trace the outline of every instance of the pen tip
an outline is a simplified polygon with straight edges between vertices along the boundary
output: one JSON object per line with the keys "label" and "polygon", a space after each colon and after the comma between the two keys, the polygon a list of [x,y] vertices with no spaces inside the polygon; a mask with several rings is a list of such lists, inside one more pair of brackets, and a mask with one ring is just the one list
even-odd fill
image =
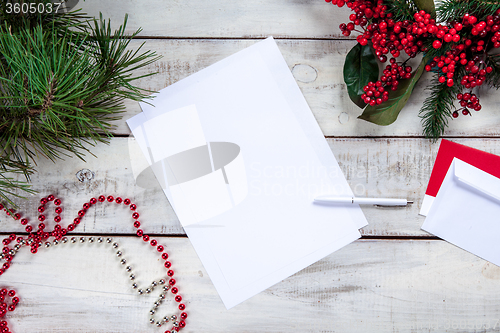
{"label": "pen tip", "polygon": [[415,202],[411,201],[407,201],[407,204],[413,204]]}

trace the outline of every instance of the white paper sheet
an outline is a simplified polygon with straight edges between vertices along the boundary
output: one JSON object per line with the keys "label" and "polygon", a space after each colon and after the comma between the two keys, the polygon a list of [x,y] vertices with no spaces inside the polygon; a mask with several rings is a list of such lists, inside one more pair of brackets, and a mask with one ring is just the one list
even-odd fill
{"label": "white paper sheet", "polygon": [[[157,176],[179,219],[227,308],[232,307],[302,269],[360,237],[358,229],[366,225],[366,220],[358,206],[337,207],[313,205],[313,197],[323,194],[353,195],[323,135],[273,39],[269,38],[250,47],[160,91],[152,101],[153,106],[142,103],[143,113],[129,119],[128,123],[145,154],[149,154],[152,164],[163,162],[163,168],[156,167]],[[153,133],[146,131],[145,124],[156,120],[171,112],[182,114],[182,109],[195,110],[201,126],[191,127],[182,120],[169,126],[181,131],[184,125],[199,139],[201,131],[207,142],[198,142],[200,151],[207,147],[212,160],[212,172],[201,176],[207,185],[199,185],[204,198],[218,202],[208,206],[197,200],[176,200],[174,193],[178,190],[189,198],[196,189],[168,174],[169,151],[180,151],[177,157],[187,153],[176,147],[176,140],[167,140],[168,135],[157,130]],[[228,150],[228,163],[217,166],[216,160],[218,152],[215,145],[223,141],[238,148]],[[164,160],[158,161],[151,153],[151,144],[169,146],[155,155]],[[182,186],[174,189],[162,180],[169,178]]]}
{"label": "white paper sheet", "polygon": [[500,266],[500,243],[497,238],[500,233],[500,223],[497,222],[500,215],[500,179],[456,158],[454,158],[438,193],[428,213],[424,223],[422,229],[431,233],[482,258]]}

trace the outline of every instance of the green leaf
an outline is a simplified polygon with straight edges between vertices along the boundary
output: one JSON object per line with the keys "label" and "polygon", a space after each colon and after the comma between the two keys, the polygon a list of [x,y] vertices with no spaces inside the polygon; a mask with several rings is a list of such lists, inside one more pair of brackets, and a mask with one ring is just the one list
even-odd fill
{"label": "green leaf", "polygon": [[436,12],[434,2],[433,0],[414,0],[416,7],[417,5],[418,10],[423,10],[428,13],[430,13],[432,18],[435,18],[436,16]]}
{"label": "green leaf", "polygon": [[376,58],[371,49],[370,45],[363,46],[358,43],[347,54],[343,70],[344,81],[346,84],[348,93],[351,100],[358,106],[362,108],[366,105],[360,96],[364,93],[363,87],[367,85],[369,81],[375,82],[378,78],[379,70]]}
{"label": "green leaf", "polygon": [[401,80],[396,91],[391,91],[389,94],[389,99],[385,102],[379,105],[371,106],[366,107],[362,114],[358,118],[380,125],[386,126],[392,124],[397,118],[401,110],[407,102],[411,94],[416,83],[422,75],[428,58],[424,57],[418,68],[413,73],[410,79]]}

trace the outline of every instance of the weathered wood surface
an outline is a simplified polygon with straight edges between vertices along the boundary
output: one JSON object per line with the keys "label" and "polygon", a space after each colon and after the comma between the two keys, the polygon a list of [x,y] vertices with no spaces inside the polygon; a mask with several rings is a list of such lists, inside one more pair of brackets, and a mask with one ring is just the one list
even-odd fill
{"label": "weathered wood surface", "polygon": [[[380,208],[368,206],[362,208],[370,225],[362,229],[363,235],[378,236],[429,236],[419,228],[425,219],[418,214],[439,145],[433,144],[426,140],[411,138],[375,139],[339,138],[328,141],[355,195],[379,197],[406,197],[416,203],[407,207]],[[86,163],[75,158],[56,164],[44,159],[38,161],[39,171],[33,178],[33,187],[43,195],[53,193],[63,198],[64,207],[63,218],[71,222],[83,203],[91,197],[101,194],[119,196],[127,195],[137,203],[144,229],[154,234],[184,234],[182,227],[152,173],[144,169],[144,159],[133,138],[114,138],[109,145],[100,144],[94,150],[98,158],[89,156]],[[129,234],[134,232],[129,211],[107,203],[98,205],[86,215],[77,231],[87,233],[112,233]],[[500,139],[460,139],[454,141],[500,155]],[[21,202],[21,210],[31,217],[35,217],[40,195],[33,195],[28,202]],[[6,232],[23,230],[20,224],[0,215],[0,230]]]}
{"label": "weathered wood surface", "polygon": [[[415,240],[411,241],[364,240],[353,243],[230,310],[226,311],[188,239],[161,237],[160,241],[169,249],[180,291],[189,313],[185,332],[308,332],[483,332],[498,331],[500,323],[499,292],[500,268],[442,241]],[[11,269],[2,276],[2,285],[16,288],[22,303],[9,319],[13,332],[164,332],[165,328],[159,329],[148,323],[150,310],[159,293],[156,289],[150,296],[139,296],[133,291],[127,274],[108,245],[77,244],[72,247],[68,244],[41,250],[34,256],[25,249],[17,255]],[[115,238],[123,249],[123,255],[134,268],[138,280],[149,283],[162,277],[164,270],[152,248],[133,237]],[[172,310],[172,301],[170,296],[165,310],[158,312],[162,316]]]}
{"label": "weathered wood surface", "polygon": [[195,37],[208,38],[261,38],[271,35],[281,38],[305,38],[312,39],[338,37],[342,36],[339,28],[339,24],[348,20],[348,16],[351,12],[347,7],[339,8],[326,3],[322,0],[255,0],[239,1],[225,0],[213,1],[195,0],[191,1],[173,0],[152,0],[148,1],[132,0],[116,0],[96,1],[88,0],[79,2],[79,8],[93,16],[99,17],[99,12],[103,13],[106,18],[111,18],[113,25],[117,26],[123,22],[125,14],[129,15],[127,32],[132,33],[141,26],[143,30],[140,36],[164,37],[173,38],[191,38]]}
{"label": "weathered wood surface", "polygon": [[[427,95],[425,88],[432,76],[426,72],[417,85],[408,102],[395,123],[388,126],[379,126],[356,118],[363,112],[350,101],[343,80],[343,67],[346,54],[355,45],[355,41],[337,40],[277,40],[278,45],[290,69],[294,75],[309,105],[325,136],[343,137],[422,136],[422,128],[419,116],[419,111]],[[222,59],[257,42],[253,40],[229,40],[207,39],[183,40],[173,39],[147,40],[144,48],[156,51],[164,57],[137,74],[159,72],[157,75],[138,81],[138,85],[146,89],[156,91],[174,83]],[[473,117],[462,116],[456,119],[451,119],[444,136],[495,136],[500,134],[500,110],[498,106],[497,91],[484,89],[480,93],[481,102],[483,109],[479,112],[474,112]],[[141,111],[138,103],[129,100],[124,120]],[[118,127],[114,133],[121,134],[131,133],[123,120],[116,123]],[[131,47],[137,48],[144,40],[134,40]]]}

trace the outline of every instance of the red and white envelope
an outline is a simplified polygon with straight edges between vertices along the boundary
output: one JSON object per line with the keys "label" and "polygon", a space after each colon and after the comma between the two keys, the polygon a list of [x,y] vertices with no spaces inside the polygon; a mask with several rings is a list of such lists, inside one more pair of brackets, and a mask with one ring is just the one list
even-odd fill
{"label": "red and white envelope", "polygon": [[431,175],[424,199],[421,206],[420,215],[426,216],[428,213],[451,165],[454,158],[456,158],[481,170],[495,177],[500,178],[500,156],[485,152],[480,150],[442,139]]}

